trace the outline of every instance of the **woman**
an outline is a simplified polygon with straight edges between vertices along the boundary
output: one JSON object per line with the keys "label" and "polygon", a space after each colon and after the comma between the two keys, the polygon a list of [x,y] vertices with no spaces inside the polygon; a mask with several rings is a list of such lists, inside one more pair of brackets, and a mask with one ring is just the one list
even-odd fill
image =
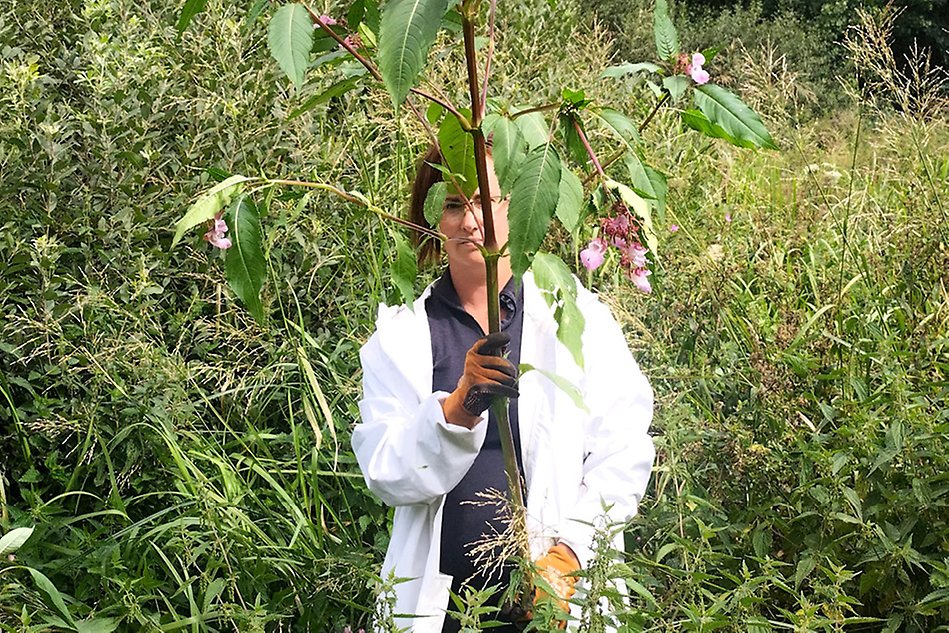
{"label": "woman", "polygon": [[[652,393],[609,310],[579,284],[577,302],[586,319],[583,341],[584,368],[578,367],[569,351],[557,341],[553,314],[528,271],[520,284],[513,280],[508,257],[499,261],[502,333],[487,337],[487,299],[484,261],[477,246],[484,238],[479,194],[475,193],[471,206],[449,194],[438,229],[448,238],[443,247],[449,263],[442,277],[426,289],[413,306],[380,307],[376,331],[361,351],[364,396],[360,403],[362,422],[354,429],[353,446],[369,488],[395,510],[391,539],[382,574],[411,579],[396,585],[396,613],[414,615],[396,621],[413,632],[457,631],[457,624],[444,614],[449,607],[449,589],[458,593],[465,584],[478,588],[506,583],[508,571],[493,575],[480,570],[470,555],[472,545],[498,528],[493,507],[478,503],[480,491],[507,489],[496,422],[487,411],[492,396],[511,396],[510,417],[526,492],[527,522],[532,556],[551,581],[560,575],[568,581],[560,598],[569,598],[573,590],[570,572],[585,567],[592,558],[593,524],[609,507],[609,520],[625,521],[636,513],[649,476],[655,450],[647,432],[652,413]],[[423,206],[429,189],[442,175],[427,163],[439,163],[438,149],[432,148],[420,163],[412,198],[412,222],[425,225]],[[507,209],[489,156],[488,163],[495,232],[499,245],[508,241]],[[515,379],[520,362],[566,378],[583,392],[586,411],[536,370]],[[440,243],[419,239],[420,260],[438,258]],[[622,550],[622,533],[615,543]]]}

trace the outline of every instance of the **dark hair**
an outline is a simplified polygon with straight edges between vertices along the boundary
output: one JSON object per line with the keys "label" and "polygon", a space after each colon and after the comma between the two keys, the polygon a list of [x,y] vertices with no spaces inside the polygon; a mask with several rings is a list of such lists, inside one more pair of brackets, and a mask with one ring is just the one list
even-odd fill
{"label": "dark hair", "polygon": [[[414,224],[438,230],[438,226],[432,227],[427,221],[424,214],[424,205],[428,192],[434,184],[443,180],[441,171],[431,165],[442,165],[442,157],[439,148],[436,144],[431,144],[425,153],[419,160],[417,164],[416,174],[412,187],[412,193],[409,211],[409,220]],[[417,254],[417,260],[420,266],[438,263],[441,257],[441,243],[438,239],[415,230],[411,230],[411,235]],[[490,134],[485,138],[488,155],[490,156],[494,136]]]}
{"label": "dark hair", "polygon": [[[442,161],[441,154],[437,145],[432,144],[418,162],[416,173],[412,188],[412,193],[409,211],[409,219],[412,223],[437,230],[438,227],[431,227],[424,216],[424,205],[428,192],[435,183],[442,181],[442,173],[431,165],[440,165]],[[416,248],[418,262],[420,266],[436,263],[441,259],[441,243],[438,239],[415,230],[411,230],[412,240]]]}

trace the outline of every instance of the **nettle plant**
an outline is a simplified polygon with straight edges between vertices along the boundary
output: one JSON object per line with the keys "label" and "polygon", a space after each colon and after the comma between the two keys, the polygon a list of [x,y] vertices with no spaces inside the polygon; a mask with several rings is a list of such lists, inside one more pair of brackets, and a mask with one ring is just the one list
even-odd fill
{"label": "nettle plant", "polygon": [[[742,147],[777,149],[761,119],[733,93],[715,84],[705,65],[712,63],[716,51],[682,52],[666,0],[656,0],[653,22],[658,61],[623,64],[606,69],[603,76],[646,82],[656,97],[648,116],[638,124],[619,111],[588,99],[582,90],[564,89],[558,102],[504,107],[502,99],[488,97],[495,44],[497,0],[389,0],[380,8],[376,0],[355,0],[344,14],[319,13],[304,3],[289,3],[278,8],[269,19],[268,44],[274,59],[294,84],[301,88],[307,72],[319,67],[339,75],[331,88],[305,101],[292,116],[367,84],[384,84],[396,115],[405,107],[414,113],[440,152],[443,181],[432,187],[425,202],[425,216],[430,226],[419,226],[373,204],[365,195],[336,184],[231,175],[200,196],[177,223],[172,248],[193,227],[208,224],[204,239],[225,252],[225,276],[235,295],[259,322],[267,317],[259,296],[268,274],[263,247],[264,233],[255,199],[276,186],[323,190],[433,239],[447,240],[437,229],[447,195],[459,196],[467,206],[476,189],[480,194],[484,228],[480,250],[486,262],[490,331],[499,331],[497,260],[509,256],[514,274],[521,277],[530,267],[558,322],[557,336],[581,366],[584,317],[576,305],[577,279],[558,255],[540,250],[555,218],[574,239],[592,233],[593,237],[579,255],[584,268],[595,270],[611,255],[637,289],[647,292],[659,252],[651,214],[666,203],[667,177],[645,162],[640,135],[661,107],[674,109],[684,126]],[[468,103],[452,103],[437,86],[425,90],[421,80],[431,48],[443,29],[463,46]],[[495,235],[486,159],[488,140],[502,195],[509,197],[509,242],[499,245]],[[396,248],[392,278],[406,301],[411,303],[417,270],[414,252],[402,241]],[[506,403],[496,404],[509,483],[519,481]],[[588,138],[591,127],[604,128],[617,145],[605,159],[596,153]],[[208,0],[187,0],[177,27],[182,33]],[[509,486],[515,527],[524,508],[520,486]],[[362,66],[361,74],[350,70],[354,60]],[[525,569],[523,584],[530,585],[530,569]],[[268,4],[257,2],[254,18]],[[565,389],[572,389],[554,376],[550,377]]]}

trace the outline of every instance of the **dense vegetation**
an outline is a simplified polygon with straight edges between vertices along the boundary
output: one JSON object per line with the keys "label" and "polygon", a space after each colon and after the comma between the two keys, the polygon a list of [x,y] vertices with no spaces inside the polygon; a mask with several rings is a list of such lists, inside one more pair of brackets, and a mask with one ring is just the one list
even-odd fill
{"label": "dense vegetation", "polygon": [[[219,256],[196,238],[170,253],[171,227],[198,190],[229,172],[340,181],[396,213],[404,210],[412,164],[423,146],[416,122],[390,119],[387,95],[375,88],[354,91],[294,118],[289,113],[327,87],[316,74],[301,91],[289,86],[265,51],[263,26],[242,6],[214,1],[179,41],[176,8],[160,1],[1,1],[0,6],[0,478],[0,532],[35,525],[30,541],[0,565],[0,627],[4,630],[339,630],[369,621],[373,579],[386,544],[388,512],[366,491],[347,442],[359,395],[358,347],[370,333],[377,303],[397,301],[389,270],[394,229],[332,197],[286,191],[265,201],[270,277],[264,292],[267,324],[260,325],[229,295]],[[662,110],[646,133],[652,161],[671,177],[653,296],[638,295],[617,274],[589,278],[612,305],[657,392],[657,464],[642,515],[629,534],[629,564],[642,587],[627,618],[630,631],[940,631],[949,619],[949,297],[945,272],[949,266],[949,127],[938,74],[902,77],[879,43],[883,30],[868,23],[840,49],[801,25],[813,7],[750,7],[697,19],[682,37],[698,49],[739,31],[719,62],[739,92],[765,116],[782,152],[744,152],[684,134]],[[647,6],[604,29],[584,10],[561,0],[503,8],[496,91],[514,100],[557,98],[562,87],[578,87],[646,116],[641,86],[593,78],[612,61],[634,61]],[[437,67],[449,90],[459,88],[452,54],[438,53]],[[815,60],[843,59],[865,71],[858,82]],[[757,33],[787,33],[785,50]]]}

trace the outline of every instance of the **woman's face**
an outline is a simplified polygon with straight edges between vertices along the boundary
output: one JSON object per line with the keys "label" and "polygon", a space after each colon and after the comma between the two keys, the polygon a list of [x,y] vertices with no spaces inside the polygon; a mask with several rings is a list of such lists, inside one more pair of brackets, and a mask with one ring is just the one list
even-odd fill
{"label": "woman's face", "polygon": [[[438,229],[449,238],[443,245],[452,269],[470,268],[484,271],[484,260],[476,244],[483,244],[484,240],[483,218],[480,191],[476,189],[471,198],[472,205],[466,205],[461,197],[456,193],[452,193],[453,186],[449,183],[449,191]],[[495,172],[492,158],[487,156],[487,168],[492,200],[491,204],[495,235],[499,247],[508,241],[509,230],[508,223],[508,200],[501,198],[499,185]]]}

